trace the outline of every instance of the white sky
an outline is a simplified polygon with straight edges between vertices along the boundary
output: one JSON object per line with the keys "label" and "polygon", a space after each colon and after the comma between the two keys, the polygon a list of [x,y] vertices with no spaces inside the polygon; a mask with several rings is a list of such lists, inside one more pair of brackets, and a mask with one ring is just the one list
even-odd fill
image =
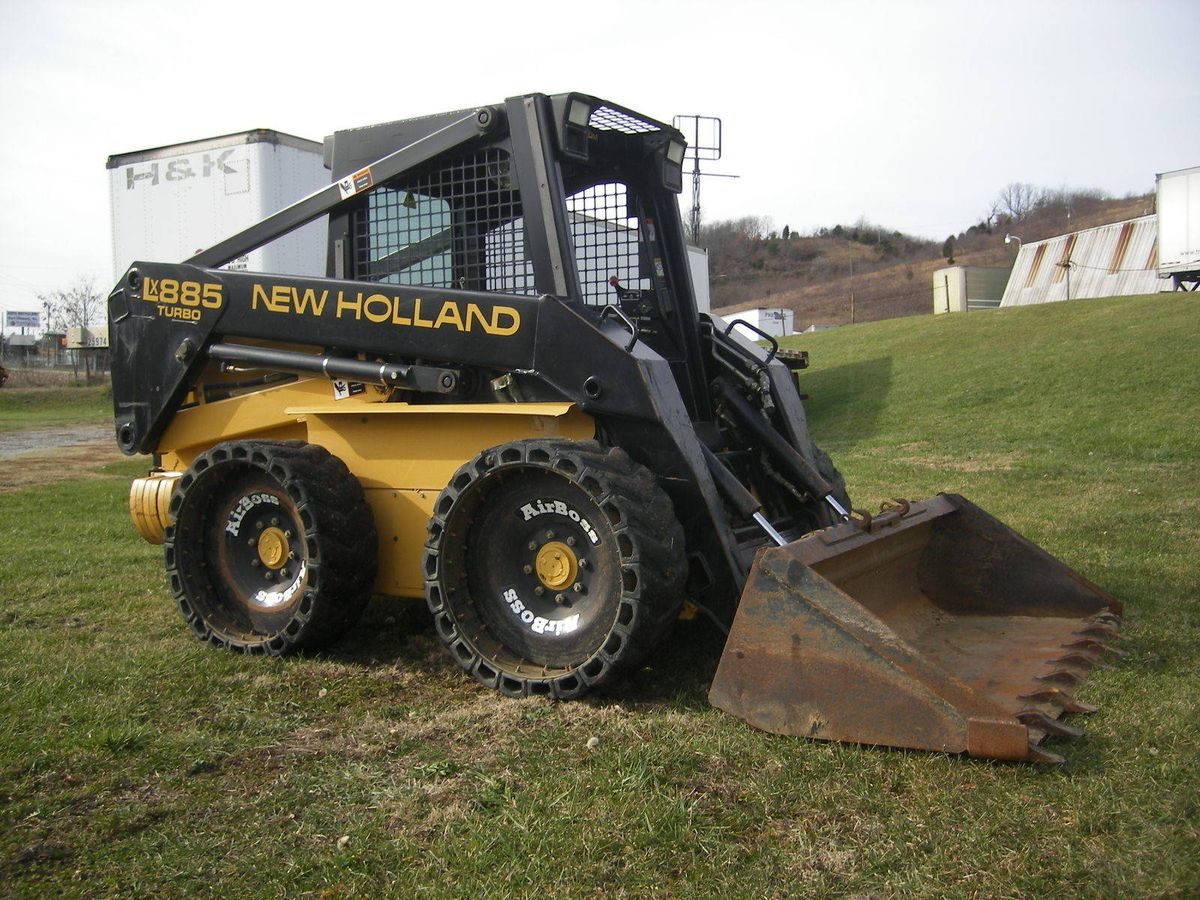
{"label": "white sky", "polygon": [[1099,187],[1118,195],[1152,190],[1155,173],[1200,164],[1200,2],[824,2],[501,2],[398,0],[342,4],[171,2],[49,2],[0,0],[0,199],[0,309],[40,309],[35,295],[86,275],[104,291],[112,280],[106,159],[107,155],[263,126],[319,140],[336,129],[494,102],[518,93],[580,90],[668,121],[681,112],[722,117],[726,155],[711,170],[740,174],[740,179],[705,179],[702,199],[707,220],[759,214],[799,231],[860,218],[938,239],[975,223],[1004,184],[1020,180],[1052,187]]}

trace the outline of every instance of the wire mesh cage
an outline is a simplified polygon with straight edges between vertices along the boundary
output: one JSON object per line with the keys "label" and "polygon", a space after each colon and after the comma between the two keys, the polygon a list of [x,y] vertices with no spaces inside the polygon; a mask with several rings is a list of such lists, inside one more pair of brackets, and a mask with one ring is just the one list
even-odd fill
{"label": "wire mesh cage", "polygon": [[387,283],[525,294],[535,294],[533,267],[528,254],[517,183],[506,153],[496,147],[441,162],[437,167],[384,186],[371,193],[353,216],[353,267],[355,279]]}
{"label": "wire mesh cage", "polygon": [[638,217],[630,215],[627,189],[624,184],[612,182],[592,186],[573,194],[567,200],[576,260],[584,301],[591,305],[607,305],[615,298],[609,282],[614,275],[623,287],[636,288],[650,287],[641,277]]}

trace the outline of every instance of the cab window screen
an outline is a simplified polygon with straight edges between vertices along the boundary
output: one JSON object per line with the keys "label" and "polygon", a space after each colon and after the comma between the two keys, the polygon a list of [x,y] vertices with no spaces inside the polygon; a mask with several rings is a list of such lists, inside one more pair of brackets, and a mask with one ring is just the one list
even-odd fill
{"label": "cab window screen", "polygon": [[504,150],[492,148],[453,159],[415,176],[407,176],[370,193],[354,215],[354,275],[355,279],[397,284],[535,294],[533,271],[527,249],[516,179]]}
{"label": "cab window screen", "polygon": [[595,185],[577,192],[567,199],[568,216],[570,220],[576,260],[584,299],[590,305],[605,305],[616,300],[608,280],[615,275],[624,288],[650,288],[650,280],[642,278],[641,272],[638,218],[629,214],[627,187],[616,182]]}

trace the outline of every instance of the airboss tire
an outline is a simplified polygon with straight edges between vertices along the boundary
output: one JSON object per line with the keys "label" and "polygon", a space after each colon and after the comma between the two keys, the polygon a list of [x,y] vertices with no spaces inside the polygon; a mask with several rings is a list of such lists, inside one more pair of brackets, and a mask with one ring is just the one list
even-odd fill
{"label": "airboss tire", "polygon": [[424,555],[426,597],[438,634],[459,666],[481,683],[510,696],[544,695],[564,699],[577,697],[638,665],[674,620],[682,602],[687,569],[683,532],[670,502],[652,474],[622,450],[604,448],[594,441],[528,440],[508,443],[485,450],[459,469],[435,502]]}
{"label": "airboss tire", "polygon": [[200,455],[180,478],[170,506],[172,524],[164,532],[164,554],[167,576],[181,614],[201,641],[236,651],[279,655],[302,649],[314,649],[330,644],[356,622],[365,607],[376,572],[377,538],[372,516],[359,483],[342,462],[320,446],[298,441],[236,441],[221,443]]}

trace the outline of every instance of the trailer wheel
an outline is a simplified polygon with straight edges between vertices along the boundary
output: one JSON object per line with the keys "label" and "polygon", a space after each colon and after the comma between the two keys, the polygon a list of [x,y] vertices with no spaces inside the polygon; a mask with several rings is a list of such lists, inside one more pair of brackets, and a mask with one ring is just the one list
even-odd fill
{"label": "trailer wheel", "polygon": [[183,617],[202,641],[237,651],[275,655],[327,645],[355,623],[365,607],[376,572],[377,540],[371,512],[358,482],[342,462],[321,447],[298,441],[238,441],[221,443],[198,457],[180,479],[170,505],[172,523],[164,533],[164,555],[168,579]]}
{"label": "trailer wheel", "polygon": [[460,666],[480,682],[510,696],[547,695],[563,699],[576,697],[637,665],[673,621],[682,602],[686,568],[683,533],[669,500],[652,474],[619,449],[605,449],[592,441],[530,440],[509,443],[486,450],[458,470],[436,501],[425,550],[426,596],[439,636]]}

